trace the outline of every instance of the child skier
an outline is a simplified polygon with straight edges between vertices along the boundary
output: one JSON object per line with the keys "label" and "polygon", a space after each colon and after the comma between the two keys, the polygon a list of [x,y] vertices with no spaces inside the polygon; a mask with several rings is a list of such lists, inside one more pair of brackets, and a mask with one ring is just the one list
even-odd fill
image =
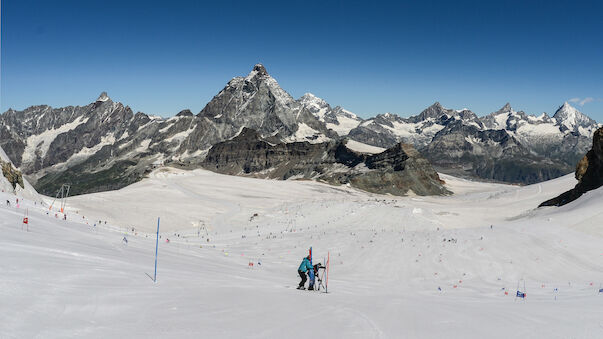
{"label": "child skier", "polygon": [[314,265],[312,270],[310,270],[310,285],[308,289],[310,290],[314,290],[315,280],[315,279],[317,276],[320,284],[320,280],[321,282],[319,275],[319,269],[324,268],[325,268],[321,263],[317,263],[319,264]]}
{"label": "child skier", "polygon": [[[312,265],[310,261],[310,256],[306,256],[308,257],[303,258],[302,262],[299,267],[298,269],[298,273],[301,278],[301,281],[297,289],[305,289],[305,282],[307,281],[307,277],[306,274],[308,271],[312,272],[312,278],[313,276],[313,269]],[[313,285],[310,285],[310,288],[313,289]]]}

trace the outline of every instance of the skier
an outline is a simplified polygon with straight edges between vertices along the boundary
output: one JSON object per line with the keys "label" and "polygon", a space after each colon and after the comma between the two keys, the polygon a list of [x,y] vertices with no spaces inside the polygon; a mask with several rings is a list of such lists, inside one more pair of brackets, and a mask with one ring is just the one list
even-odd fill
{"label": "skier", "polygon": [[306,273],[309,271],[313,271],[313,268],[310,261],[310,256],[306,256],[308,257],[304,257],[298,269],[298,273],[301,278],[301,281],[297,289],[305,289],[305,283],[307,279]]}
{"label": "skier", "polygon": [[309,285],[308,290],[314,290],[315,278],[315,272],[313,268],[308,271],[309,279]]}
{"label": "skier", "polygon": [[319,269],[323,269],[326,267],[321,264],[322,263],[316,263],[318,264],[314,265],[312,271],[311,269],[310,278],[310,285],[308,289],[310,290],[314,290],[315,278],[318,278],[319,284],[321,281],[319,273]]}

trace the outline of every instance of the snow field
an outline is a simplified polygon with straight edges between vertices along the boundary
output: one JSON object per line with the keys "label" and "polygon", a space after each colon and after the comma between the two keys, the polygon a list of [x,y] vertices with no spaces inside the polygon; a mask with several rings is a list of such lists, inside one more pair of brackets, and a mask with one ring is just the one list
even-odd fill
{"label": "snow field", "polygon": [[[507,338],[511,337],[594,338],[603,336],[603,295],[596,293],[603,280],[602,216],[603,190],[599,189],[564,207],[533,210],[539,203],[575,185],[571,176],[525,187],[478,183],[442,175],[449,188],[457,194],[451,197],[387,197],[305,181],[277,181],[225,176],[203,171],[156,170],[150,178],[118,191],[79,196],[68,200],[68,222],[46,214],[47,208],[25,201],[20,208],[0,206],[0,301],[0,337],[159,337],[280,338],[284,337],[353,338]],[[331,252],[330,294],[294,290],[299,280],[295,270],[312,245],[315,264]],[[162,217],[157,284],[152,283],[157,215]],[[528,298],[524,301],[513,298],[519,279],[525,280]],[[30,232],[21,231],[22,208],[30,208]],[[0,192],[1,202],[14,197]],[[95,220],[108,220],[108,224],[93,225]]]}

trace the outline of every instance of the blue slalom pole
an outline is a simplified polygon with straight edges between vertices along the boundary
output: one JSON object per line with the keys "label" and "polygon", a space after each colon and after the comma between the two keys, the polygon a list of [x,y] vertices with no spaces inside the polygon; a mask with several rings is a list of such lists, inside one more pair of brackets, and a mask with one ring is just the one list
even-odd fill
{"label": "blue slalom pole", "polygon": [[159,232],[160,218],[158,217],[157,229],[156,246],[155,266],[154,281],[155,282],[156,282],[157,266],[158,247],[158,236]]}

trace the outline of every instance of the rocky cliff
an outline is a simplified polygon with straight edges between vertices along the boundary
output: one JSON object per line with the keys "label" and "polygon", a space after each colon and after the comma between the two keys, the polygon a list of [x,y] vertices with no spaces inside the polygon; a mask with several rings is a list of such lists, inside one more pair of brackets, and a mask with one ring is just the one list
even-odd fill
{"label": "rocky cliff", "polygon": [[15,190],[18,184],[21,188],[25,188],[23,180],[22,173],[12,166],[11,162],[5,162],[0,159],[0,165],[3,175],[6,179],[12,186],[13,190]]}
{"label": "rocky cliff", "polygon": [[561,206],[571,202],[577,199],[583,194],[591,190],[597,189],[603,185],[603,127],[594,132],[592,147],[578,163],[576,167],[575,176],[578,182],[574,188],[554,198],[544,202],[539,206]]}
{"label": "rocky cliff", "polygon": [[220,173],[235,175],[247,175],[257,177],[284,179],[296,178],[313,179],[339,185],[346,184],[373,193],[404,195],[410,190],[419,195],[450,194],[443,186],[442,182],[427,160],[420,155],[411,145],[399,144],[381,153],[373,155],[358,153],[347,148],[345,140],[311,144],[307,142],[281,143],[274,144],[262,139],[259,133],[250,129],[243,129],[236,138],[216,144],[211,148],[202,164],[203,167]]}

